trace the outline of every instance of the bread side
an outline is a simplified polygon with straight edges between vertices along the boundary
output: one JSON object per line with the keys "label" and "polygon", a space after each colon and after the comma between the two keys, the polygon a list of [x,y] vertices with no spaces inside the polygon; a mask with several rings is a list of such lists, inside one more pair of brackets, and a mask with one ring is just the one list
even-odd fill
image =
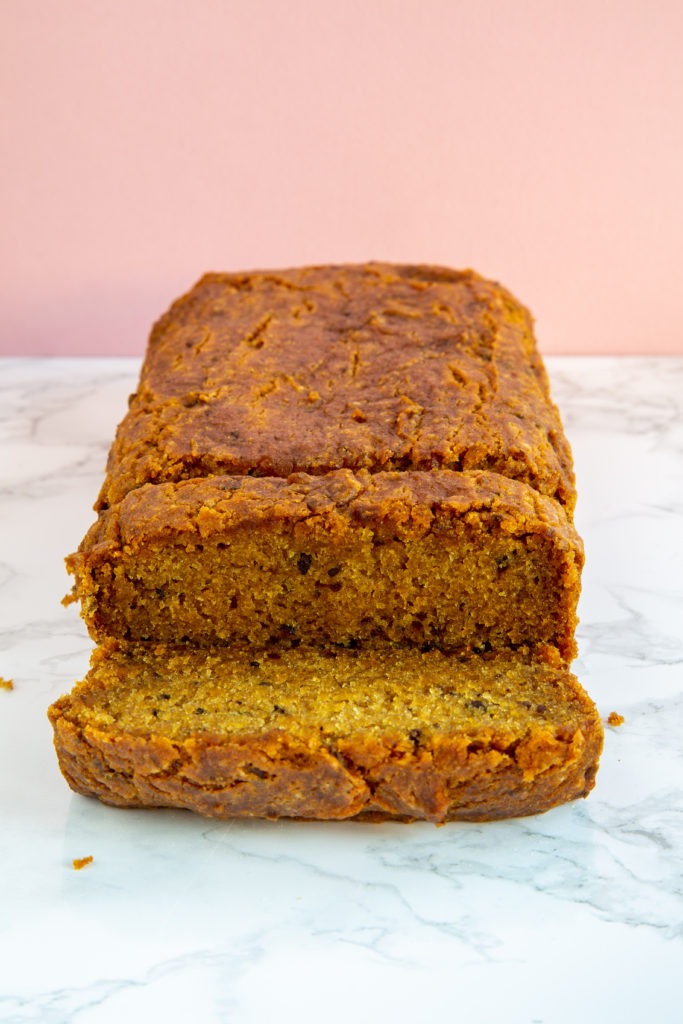
{"label": "bread side", "polygon": [[206,651],[188,646],[109,644],[96,651],[88,678],[50,708],[60,766],[72,789],[118,806],[182,807],[214,817],[393,818],[404,820],[482,820],[535,813],[587,794],[592,788],[602,744],[602,727],[594,706],[553,648],[473,656],[380,645],[353,649],[322,647],[260,651],[245,645]]}
{"label": "bread side", "polygon": [[475,274],[436,267],[370,264],[303,268],[289,271],[207,275],[154,326],[138,387],[112,447],[98,507],[107,508],[141,485],[226,474],[286,477],[300,471],[318,475],[342,468],[374,472],[413,469],[492,470],[555,498],[571,512],[575,498],[571,456],[535,344],[530,314],[504,288]]}
{"label": "bread side", "polygon": [[89,628],[95,639],[184,640],[206,645],[244,640],[262,644],[287,637],[307,644],[374,638],[479,650],[544,642],[556,645],[568,661],[574,656],[574,632],[583,553],[581,541],[560,505],[524,485],[489,472],[370,473],[341,470],[317,478],[302,473],[288,478],[219,477],[137,488],[99,519],[69,563]]}

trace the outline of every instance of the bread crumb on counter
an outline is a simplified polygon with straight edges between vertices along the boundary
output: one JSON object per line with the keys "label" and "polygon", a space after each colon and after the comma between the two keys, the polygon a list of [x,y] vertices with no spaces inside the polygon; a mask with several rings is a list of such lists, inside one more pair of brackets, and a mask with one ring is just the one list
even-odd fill
{"label": "bread crumb on counter", "polygon": [[0,688],[5,690],[10,691],[14,689],[14,684],[12,679],[6,679],[0,676]]}
{"label": "bread crumb on counter", "polygon": [[73,859],[73,866],[74,870],[80,870],[93,862],[93,857],[92,855],[81,858],[77,858]]}
{"label": "bread crumb on counter", "polygon": [[624,716],[620,714],[615,711],[611,711],[608,717],[607,721],[610,726],[617,727],[622,725],[625,720]]}

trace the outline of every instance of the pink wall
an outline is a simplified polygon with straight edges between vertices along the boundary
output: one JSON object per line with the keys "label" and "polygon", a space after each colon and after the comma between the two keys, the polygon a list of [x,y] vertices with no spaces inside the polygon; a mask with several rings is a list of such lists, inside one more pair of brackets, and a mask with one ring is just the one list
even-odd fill
{"label": "pink wall", "polygon": [[141,353],[151,321],[206,269],[239,269],[373,258],[469,265],[504,282],[534,309],[544,352],[683,352],[683,3],[676,0],[268,0],[4,0],[0,12],[0,101],[2,105],[0,353]]}

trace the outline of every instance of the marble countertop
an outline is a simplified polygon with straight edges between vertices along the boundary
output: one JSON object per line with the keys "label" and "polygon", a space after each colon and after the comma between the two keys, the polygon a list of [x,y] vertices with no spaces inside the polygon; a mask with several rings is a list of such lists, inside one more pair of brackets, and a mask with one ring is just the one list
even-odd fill
{"label": "marble countertop", "polygon": [[[137,360],[1,360],[0,372],[0,676],[14,680],[14,690],[0,690],[0,1021],[94,1024],[127,1020],[345,1023],[436,1019],[531,1024],[679,1022],[683,1012],[683,359],[548,358],[553,387],[575,454],[580,499],[577,520],[587,548],[576,673],[605,717],[614,709],[626,718],[621,728],[608,727],[597,787],[588,799],[532,818],[479,825],[384,824],[211,821],[184,812],[116,810],[71,793],[58,772],[45,708],[85,673],[91,646],[75,606],[63,609],[59,601],[69,586],[62,561],[88,527],[108,445],[139,371]],[[93,863],[76,872],[71,861],[88,855]]]}

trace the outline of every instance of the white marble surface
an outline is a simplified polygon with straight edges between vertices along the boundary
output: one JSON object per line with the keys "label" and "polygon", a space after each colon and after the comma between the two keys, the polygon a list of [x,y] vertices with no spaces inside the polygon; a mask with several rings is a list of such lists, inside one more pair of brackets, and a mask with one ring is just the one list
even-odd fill
{"label": "white marble surface", "polygon": [[[587,548],[577,673],[605,716],[614,709],[626,716],[622,728],[606,728],[606,745],[595,791],[588,800],[534,818],[482,825],[393,825],[205,821],[186,812],[120,811],[71,794],[58,772],[44,709],[86,671],[90,643],[74,606],[64,610],[58,602],[69,585],[61,562],[89,524],[108,444],[137,374],[136,360],[0,361],[0,675],[14,679],[14,691],[0,691],[0,1021],[93,1024],[137,1020],[259,1022],[364,1022],[462,1019],[470,1024],[502,1019],[506,1024],[681,1021],[683,998],[683,359],[548,359],[554,390],[575,452],[580,492],[578,520]],[[72,858],[93,855],[91,866],[74,872]]]}

